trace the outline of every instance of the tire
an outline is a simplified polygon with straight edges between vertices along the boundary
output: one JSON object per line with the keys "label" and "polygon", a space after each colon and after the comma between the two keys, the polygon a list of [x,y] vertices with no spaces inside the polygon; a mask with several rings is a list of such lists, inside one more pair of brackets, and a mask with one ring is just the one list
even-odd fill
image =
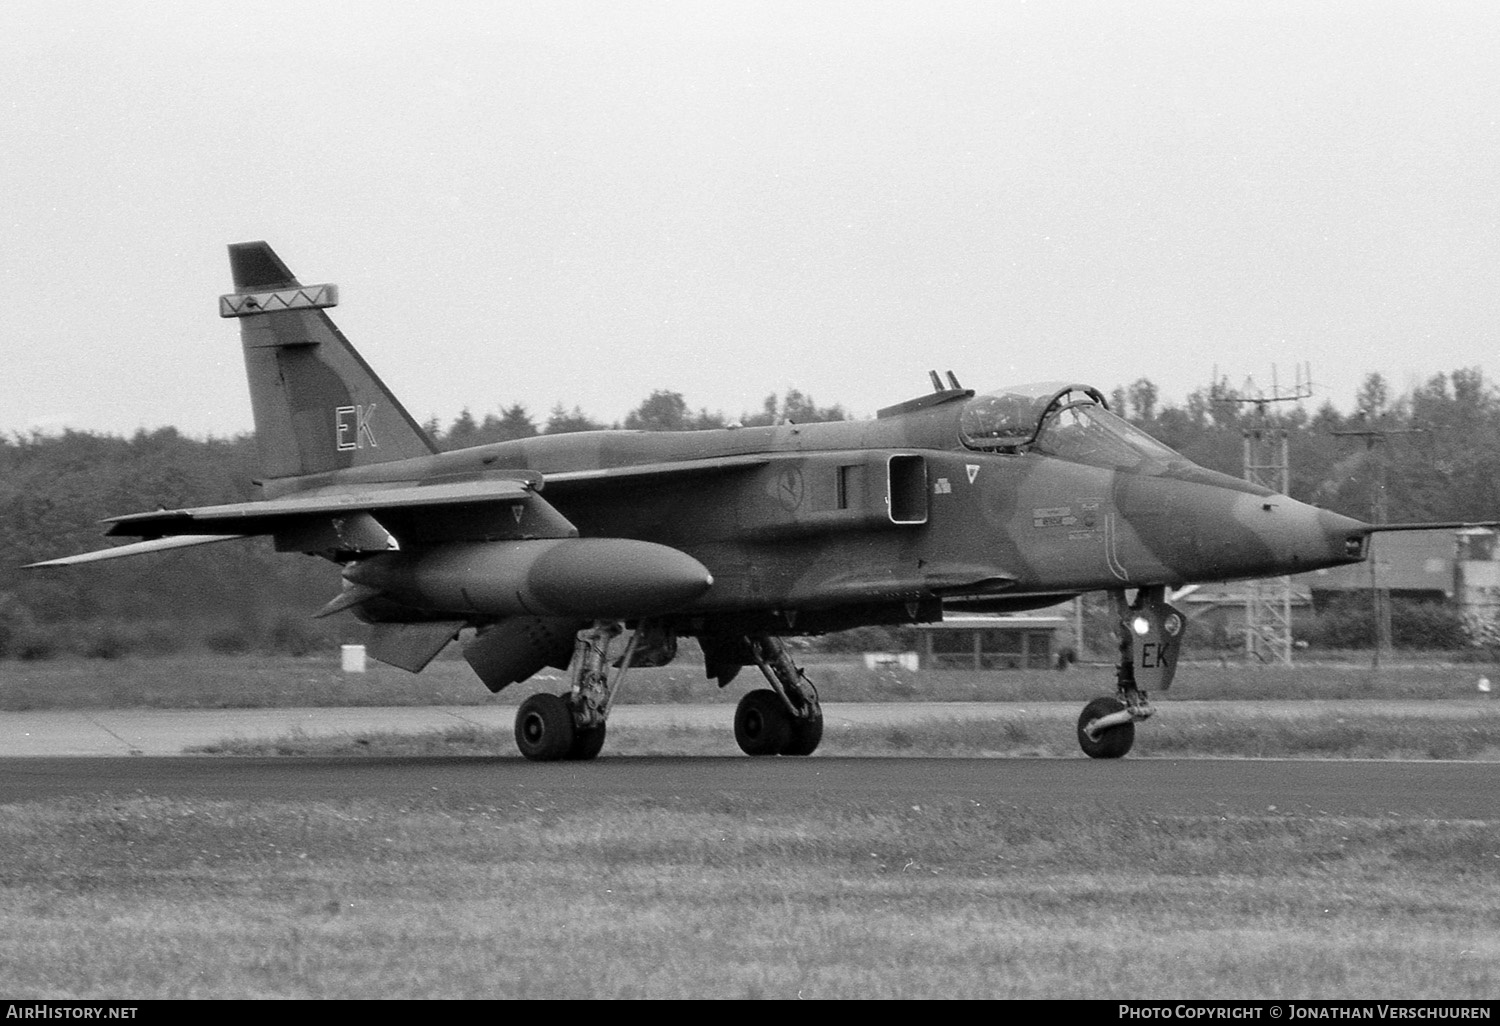
{"label": "tire", "polygon": [[1123,756],[1132,748],[1135,734],[1135,723],[1131,722],[1110,727],[1098,733],[1097,737],[1091,740],[1084,731],[1088,723],[1103,716],[1124,710],[1126,704],[1114,697],[1100,697],[1088,703],[1080,714],[1077,731],[1080,746],[1086,755],[1095,759],[1115,759]]}
{"label": "tire", "polygon": [[567,756],[569,760],[585,761],[594,759],[598,756],[604,744],[606,733],[606,724],[602,723],[594,727],[574,727],[574,740]]}
{"label": "tire", "polygon": [[756,756],[778,755],[786,750],[792,739],[791,717],[778,694],[768,689],[758,689],[748,693],[738,702],[734,722],[735,737],[739,746],[747,755]]}
{"label": "tire", "polygon": [[789,742],[780,754],[790,756],[809,756],[817,749],[823,734],[823,716],[820,709],[811,719],[790,718],[789,723]]}
{"label": "tire", "polygon": [[515,735],[517,746],[523,756],[531,761],[554,761],[569,757],[575,741],[575,728],[571,712],[564,700],[557,695],[542,693],[527,698],[518,709],[515,722]]}

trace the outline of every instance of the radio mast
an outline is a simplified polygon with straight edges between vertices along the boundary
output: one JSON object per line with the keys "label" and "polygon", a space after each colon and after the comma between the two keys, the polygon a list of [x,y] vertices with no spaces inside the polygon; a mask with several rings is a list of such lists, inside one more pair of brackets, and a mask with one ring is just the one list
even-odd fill
{"label": "radio mast", "polygon": [[[1425,429],[1421,427],[1397,428],[1367,426],[1362,428],[1332,431],[1333,436],[1362,438],[1366,445],[1367,461],[1373,464],[1373,479],[1371,485],[1371,522],[1375,524],[1388,523],[1387,488],[1388,443],[1391,436],[1422,433]],[[1380,565],[1373,543],[1366,555],[1370,565],[1370,586],[1373,626],[1372,666],[1378,669],[1383,658],[1388,658],[1392,648],[1392,616],[1389,587],[1385,587],[1379,576]]]}

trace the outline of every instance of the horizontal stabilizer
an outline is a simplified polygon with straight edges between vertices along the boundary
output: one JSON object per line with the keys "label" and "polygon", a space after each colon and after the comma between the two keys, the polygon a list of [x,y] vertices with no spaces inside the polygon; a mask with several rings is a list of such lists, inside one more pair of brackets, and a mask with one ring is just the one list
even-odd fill
{"label": "horizontal stabilizer", "polygon": [[490,691],[498,692],[510,684],[526,680],[547,665],[566,670],[574,651],[576,633],[587,625],[586,621],[524,616],[504,619],[482,630],[462,647],[464,658]]}
{"label": "horizontal stabilizer", "polygon": [[156,539],[25,565],[24,569],[69,566],[127,557],[148,553],[241,539],[251,536],[246,534],[194,534]]}
{"label": "horizontal stabilizer", "polygon": [[381,662],[415,673],[420,672],[455,637],[465,624],[462,620],[413,624],[391,623],[378,624],[373,628],[367,650],[371,657]]}

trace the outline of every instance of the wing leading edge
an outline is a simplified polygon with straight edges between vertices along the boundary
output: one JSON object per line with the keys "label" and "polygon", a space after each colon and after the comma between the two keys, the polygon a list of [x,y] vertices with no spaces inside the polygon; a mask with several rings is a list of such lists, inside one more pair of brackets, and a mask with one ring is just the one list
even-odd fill
{"label": "wing leading edge", "polygon": [[533,480],[495,480],[354,490],[345,489],[296,494],[276,499],[176,510],[163,510],[109,518],[109,535],[148,536],[218,533],[228,526],[244,534],[272,533],[280,523],[292,518],[350,515],[363,512],[374,514],[392,510],[523,501],[536,496]]}
{"label": "wing leading edge", "polygon": [[140,537],[146,540],[113,548],[29,564],[28,568],[62,567],[264,535],[274,535],[278,548],[287,551],[380,551],[399,547],[399,540],[377,518],[397,518],[417,512],[425,520],[441,519],[444,512],[492,511],[482,519],[485,538],[576,537],[577,528],[535,492],[540,478],[525,478],[332,491],[296,495],[269,500],[135,514],[108,519],[110,536]]}
{"label": "wing leading edge", "polygon": [[28,569],[70,566],[127,557],[149,553],[243,539],[252,536],[244,534],[195,534],[159,538],[25,565],[22,569]]}
{"label": "wing leading edge", "polygon": [[26,569],[69,566],[263,535],[275,535],[278,548],[286,551],[377,550],[399,547],[399,531],[394,537],[384,524],[419,514],[425,523],[441,522],[446,513],[463,522],[460,538],[473,530],[473,518],[461,518],[460,513],[510,506],[512,516],[483,516],[482,535],[487,538],[577,537],[577,528],[538,494],[546,481],[568,491],[606,489],[619,485],[678,476],[695,476],[747,470],[771,462],[765,456],[740,456],[721,459],[672,462],[563,472],[550,476],[518,470],[516,477],[447,482],[319,489],[266,500],[131,514],[106,519],[108,536],[143,538],[141,542],[29,564]]}

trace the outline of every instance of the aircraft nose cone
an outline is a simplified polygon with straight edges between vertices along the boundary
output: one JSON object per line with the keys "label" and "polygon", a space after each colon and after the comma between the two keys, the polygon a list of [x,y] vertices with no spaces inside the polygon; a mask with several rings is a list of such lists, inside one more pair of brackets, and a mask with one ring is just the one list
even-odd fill
{"label": "aircraft nose cone", "polygon": [[[1361,561],[1369,528],[1362,522],[1224,477],[1197,470],[1188,477],[1121,477],[1115,486],[1116,502],[1129,527],[1152,557],[1176,577],[1198,581],[1281,576]],[[1119,558],[1125,571],[1131,570],[1132,551],[1124,544]]]}
{"label": "aircraft nose cone", "polygon": [[1368,527],[1363,522],[1279,495],[1254,500],[1257,508],[1247,512],[1246,520],[1265,542],[1272,565],[1268,571],[1278,574],[1291,574],[1359,561],[1364,558]]}
{"label": "aircraft nose cone", "polygon": [[1369,525],[1359,520],[1328,511],[1319,509],[1319,526],[1323,534],[1329,557],[1337,563],[1360,562],[1366,557],[1369,534]]}

